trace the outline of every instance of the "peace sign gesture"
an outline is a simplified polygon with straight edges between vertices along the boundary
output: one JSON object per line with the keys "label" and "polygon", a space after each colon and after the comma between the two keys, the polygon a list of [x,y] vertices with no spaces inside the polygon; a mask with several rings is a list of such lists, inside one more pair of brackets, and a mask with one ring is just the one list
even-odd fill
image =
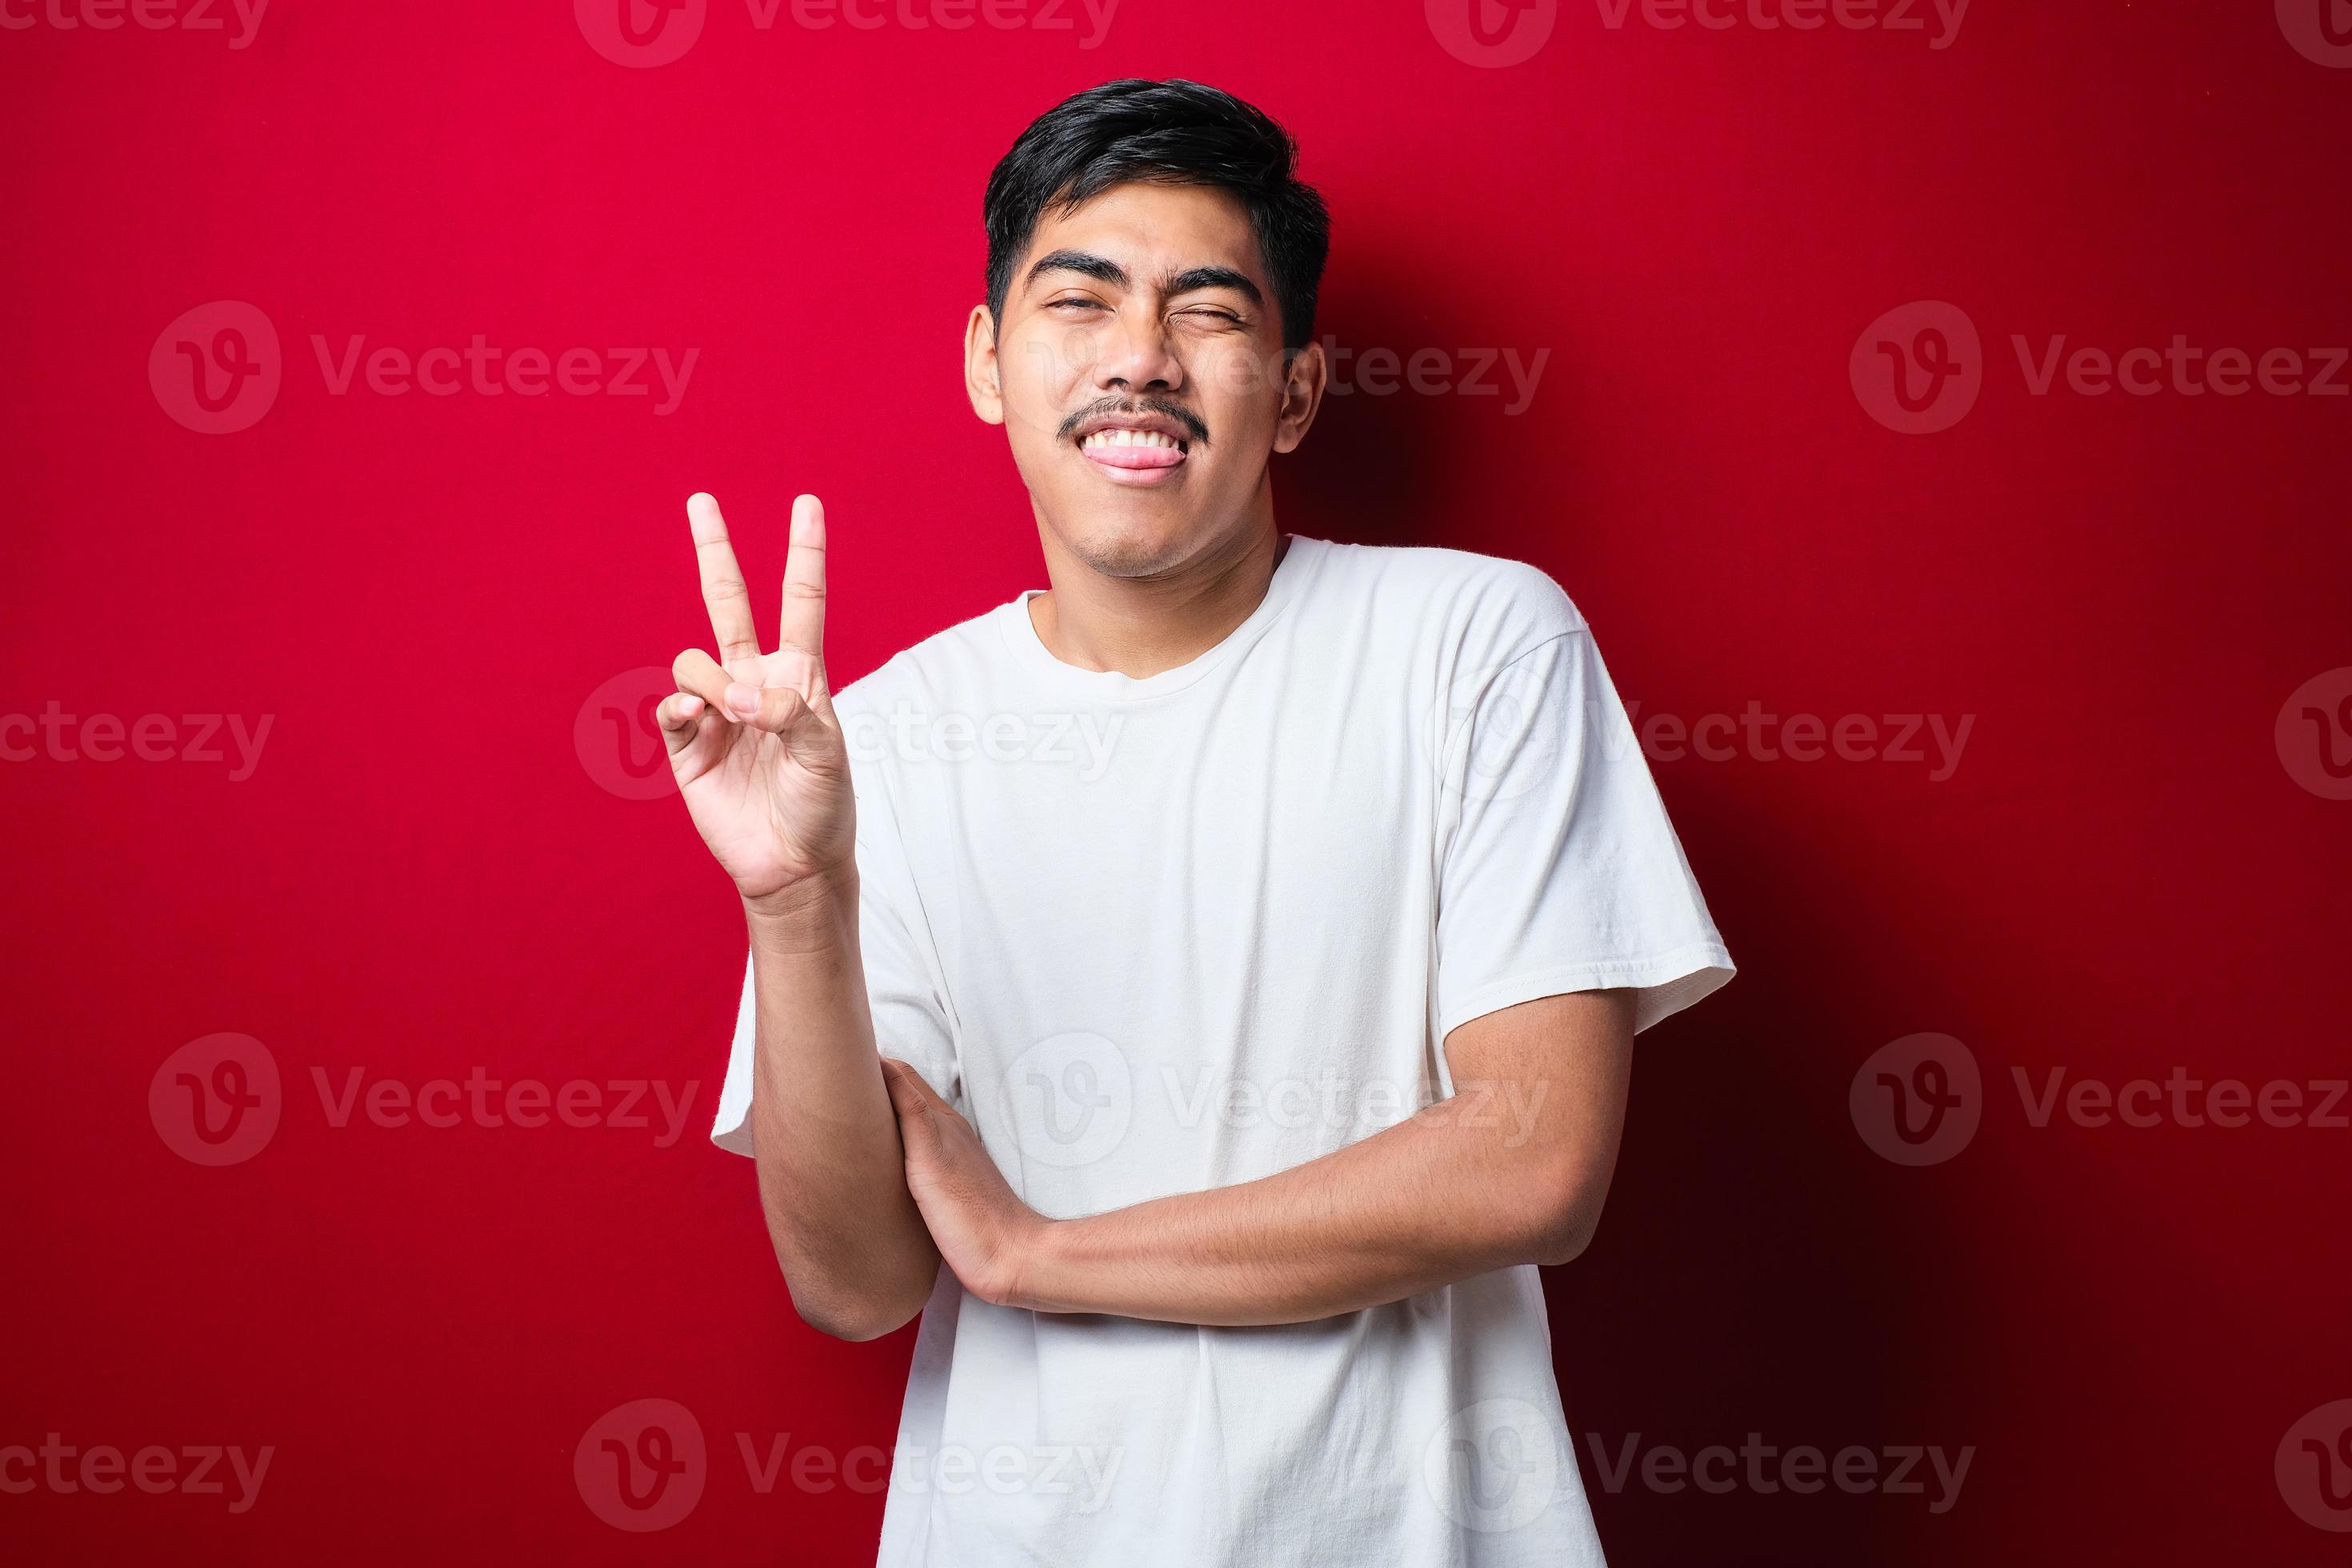
{"label": "peace sign gesture", "polygon": [[697,827],[747,902],[770,900],[808,879],[845,874],[854,867],[855,812],[846,750],[826,684],[822,654],[825,596],[825,531],[823,507],[814,496],[801,495],[793,504],[777,650],[761,653],[747,589],[715,498],[698,492],[687,503],[704,596],[718,644],[719,658],[695,647],[678,655],[672,668],[677,689],[656,711],[675,776]]}

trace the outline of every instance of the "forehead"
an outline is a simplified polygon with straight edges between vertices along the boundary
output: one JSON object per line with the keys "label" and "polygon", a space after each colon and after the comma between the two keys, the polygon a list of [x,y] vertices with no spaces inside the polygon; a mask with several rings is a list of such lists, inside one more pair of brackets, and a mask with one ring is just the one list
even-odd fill
{"label": "forehead", "polygon": [[1116,262],[1139,280],[1201,267],[1222,266],[1239,270],[1265,288],[1267,279],[1256,236],[1244,203],[1230,192],[1215,187],[1132,183],[1111,187],[1070,211],[1050,210],[1040,221],[1015,275],[1015,289],[1027,286],[1026,272],[1037,258],[1063,249],[1088,252]]}

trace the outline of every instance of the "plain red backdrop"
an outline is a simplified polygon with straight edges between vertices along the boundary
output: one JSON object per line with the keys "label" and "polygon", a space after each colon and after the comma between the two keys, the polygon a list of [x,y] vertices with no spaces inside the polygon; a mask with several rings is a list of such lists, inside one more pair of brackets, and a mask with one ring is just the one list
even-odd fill
{"label": "plain red backdrop", "polygon": [[[78,27],[9,0],[5,74],[8,493],[1,711],[272,717],[258,765],[68,760],[47,745],[0,767],[8,840],[7,1348],[0,1443],[275,1447],[260,1496],[0,1494],[14,1561],[867,1563],[882,1503],[873,1489],[754,1487],[738,1451],[890,1444],[910,1337],[847,1347],[798,1323],[761,1230],[751,1167],[705,1142],[742,969],[740,914],[675,799],[625,799],[575,748],[575,717],[603,682],[706,639],[680,503],[698,487],[722,498],[755,583],[776,579],[790,496],[817,491],[834,520],[835,679],[1043,581],[1031,518],[999,433],[969,416],[957,356],[982,266],[981,186],[1023,123],[1069,91],[1125,74],[1207,79],[1282,116],[1338,216],[1320,331],[1355,350],[1549,353],[1533,400],[1357,389],[1276,471],[1283,524],[1320,538],[1452,544],[1537,562],[1569,588],[1644,713],[1975,716],[1959,765],[1685,757],[1654,769],[1742,975],[1643,1041],[1622,1166],[1598,1245],[1549,1280],[1561,1387],[1604,1541],[1618,1563],[2340,1561],[2346,1540],[2299,1521],[2272,1471],[2290,1426],[2351,1390],[2346,1131],[2032,1124],[2011,1079],[2341,1079],[2347,805],[2300,785],[2272,741],[2290,692],[2351,660],[2344,397],[2033,395],[2012,346],[2315,348],[2346,343],[2352,77],[2296,51],[2271,5],[1977,4],[1948,48],[1926,30],[1661,27],[1572,3],[1525,63],[1486,69],[1449,53],[1423,6],[1125,2],[1097,47],[1076,29],[757,26],[741,0],[712,0],[695,47],[658,69],[601,58],[567,5],[270,5],[256,33]],[[698,350],[685,397],[331,393],[313,347],[467,345]],[[1744,1443],[1976,1450],[1956,1507],[1920,1495],[1607,1489],[1591,1451]],[[652,1080],[695,1095],[688,1131],[332,1122],[313,1085],[314,1079]],[[1983,1068],[1982,1127],[1957,1158],[1908,1169],[1874,1154],[1848,1114],[1848,1086],[1874,1050],[1921,1030],[1957,1037]],[[652,1396],[693,1411],[711,1456],[699,1506],[658,1535],[608,1529],[574,1488],[573,1447],[603,1413]],[[282,1123],[260,1153],[217,1169],[183,1160],[149,1119],[150,1079],[182,1044],[226,1030],[262,1041],[282,1075]],[[1941,435],[1895,434],[1849,384],[1848,356],[1876,317],[1917,300],[1956,304],[1983,334],[1981,400]],[[283,345],[277,402],[242,433],[194,433],[149,388],[149,353],[182,312],[220,300],[257,306]]]}

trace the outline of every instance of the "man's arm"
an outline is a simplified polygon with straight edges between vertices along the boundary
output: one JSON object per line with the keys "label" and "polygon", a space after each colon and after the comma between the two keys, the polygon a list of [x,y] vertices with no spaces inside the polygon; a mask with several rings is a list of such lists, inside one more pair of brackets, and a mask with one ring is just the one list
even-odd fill
{"label": "man's arm", "polygon": [[996,1303],[1054,1312],[1093,1312],[1189,1323],[1239,1326],[1303,1321],[1379,1305],[1514,1264],[1567,1262],[1592,1236],[1614,1168],[1630,1075],[1633,1004],[1631,991],[1556,995],[1493,1013],[1456,1028],[1444,1043],[1457,1093],[1396,1126],[1272,1177],[1079,1218],[1048,1221],[1019,1202],[967,1123],[908,1068],[886,1063],[907,1154],[908,1183],[941,1254],[972,1292]]}
{"label": "man's arm", "polygon": [[878,1057],[859,952],[854,788],[823,662],[826,541],[823,509],[813,496],[794,501],[777,651],[761,654],[747,590],[716,500],[698,493],[687,505],[718,655],[689,648],[672,666],[677,689],[656,710],[676,780],[695,826],[741,895],[750,932],[756,1009],[751,1133],[765,1221],[799,1313],[815,1328],[845,1339],[868,1339],[898,1328],[919,1310],[936,1280],[939,1257],[907,1187],[904,1159]]}
{"label": "man's arm", "polygon": [[857,889],[853,872],[845,888],[829,881],[807,886],[777,909],[749,909],[755,999],[754,1090],[749,1117],[762,1206],[772,1244],[800,1316],[812,1326],[844,1340],[866,1340],[892,1331],[919,1313],[936,1282],[940,1258],[908,1189],[902,1148],[877,1053],[857,940]]}

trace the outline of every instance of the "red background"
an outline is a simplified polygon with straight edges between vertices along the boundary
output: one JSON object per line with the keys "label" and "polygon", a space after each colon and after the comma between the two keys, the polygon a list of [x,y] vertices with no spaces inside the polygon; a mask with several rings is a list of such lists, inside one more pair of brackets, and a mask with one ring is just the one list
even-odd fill
{"label": "red background", "polygon": [[[2271,740],[2289,692],[2351,659],[2345,467],[2352,400],[2031,395],[2010,345],[2343,345],[2352,79],[2290,49],[2269,5],[1978,4],[1947,50],[1927,32],[1612,27],[1580,2],[1525,65],[1480,70],[1439,47],[1421,6],[1126,2],[1097,49],[1073,32],[758,29],[728,0],[677,64],[625,70],[593,52],[565,5],[360,6],[278,0],[244,51],[215,32],[0,31],[8,182],[5,712],[275,715],[258,767],[34,758],[0,764],[14,897],[4,988],[17,1079],[0,1103],[13,1282],[0,1443],[276,1447],[257,1507],[186,1495],[0,1495],[0,1531],[20,1561],[870,1562],[880,1496],[751,1487],[734,1441],[889,1446],[911,1336],[845,1347],[799,1324],[761,1231],[751,1167],[705,1142],[742,972],[740,917],[676,801],[620,799],[574,753],[573,718],[601,682],[706,638],[680,502],[699,487],[725,501],[754,583],[777,577],[789,497],[814,489],[834,519],[835,679],[1043,581],[1032,522],[1000,434],[970,417],[956,360],[981,271],[980,188],[1019,127],[1065,93],[1118,75],[1202,77],[1281,115],[1339,220],[1319,331],[1354,347],[1550,350],[1534,403],[1405,392],[1338,399],[1276,481],[1284,526],[1323,538],[1445,543],[1535,561],[1570,589],[1644,712],[1976,715],[1961,764],[1683,759],[1655,770],[1742,977],[1644,1040],[1622,1166],[1599,1244],[1550,1282],[1561,1384],[1604,1542],[1620,1563],[2340,1561],[2347,1540],[2300,1522],[2272,1478],[2273,1451],[2306,1410],[2352,1394],[2345,1131],[2032,1126],[2010,1078],[2341,1078],[2347,805],[2297,786]],[[656,417],[648,397],[329,395],[310,342],[462,345],[478,331],[498,346],[699,348],[683,405]],[[1925,1497],[1607,1492],[1587,1438],[1696,1448],[1766,1443],[1977,1449],[1957,1507]],[[310,1079],[655,1079],[698,1088],[685,1138],[614,1128],[330,1125]],[[1908,1170],[1873,1154],[1845,1109],[1856,1068],[1885,1042],[1930,1029],[1964,1040],[1984,1069],[1983,1128],[1957,1159]],[[663,1535],[610,1530],[574,1490],[572,1447],[600,1414],[648,1395],[692,1409],[712,1455],[700,1506]],[[214,1170],[178,1158],[148,1120],[149,1079],[181,1044],[223,1030],[264,1041],[284,1075],[283,1124],[257,1158]],[[1895,435],[1862,408],[1846,362],[1868,322],[1917,299],[1958,303],[1984,334],[1982,402],[1944,435]],[[144,368],[166,322],[215,299],[257,304],[283,341],[284,390],[250,430],[199,436],[166,416]]]}

